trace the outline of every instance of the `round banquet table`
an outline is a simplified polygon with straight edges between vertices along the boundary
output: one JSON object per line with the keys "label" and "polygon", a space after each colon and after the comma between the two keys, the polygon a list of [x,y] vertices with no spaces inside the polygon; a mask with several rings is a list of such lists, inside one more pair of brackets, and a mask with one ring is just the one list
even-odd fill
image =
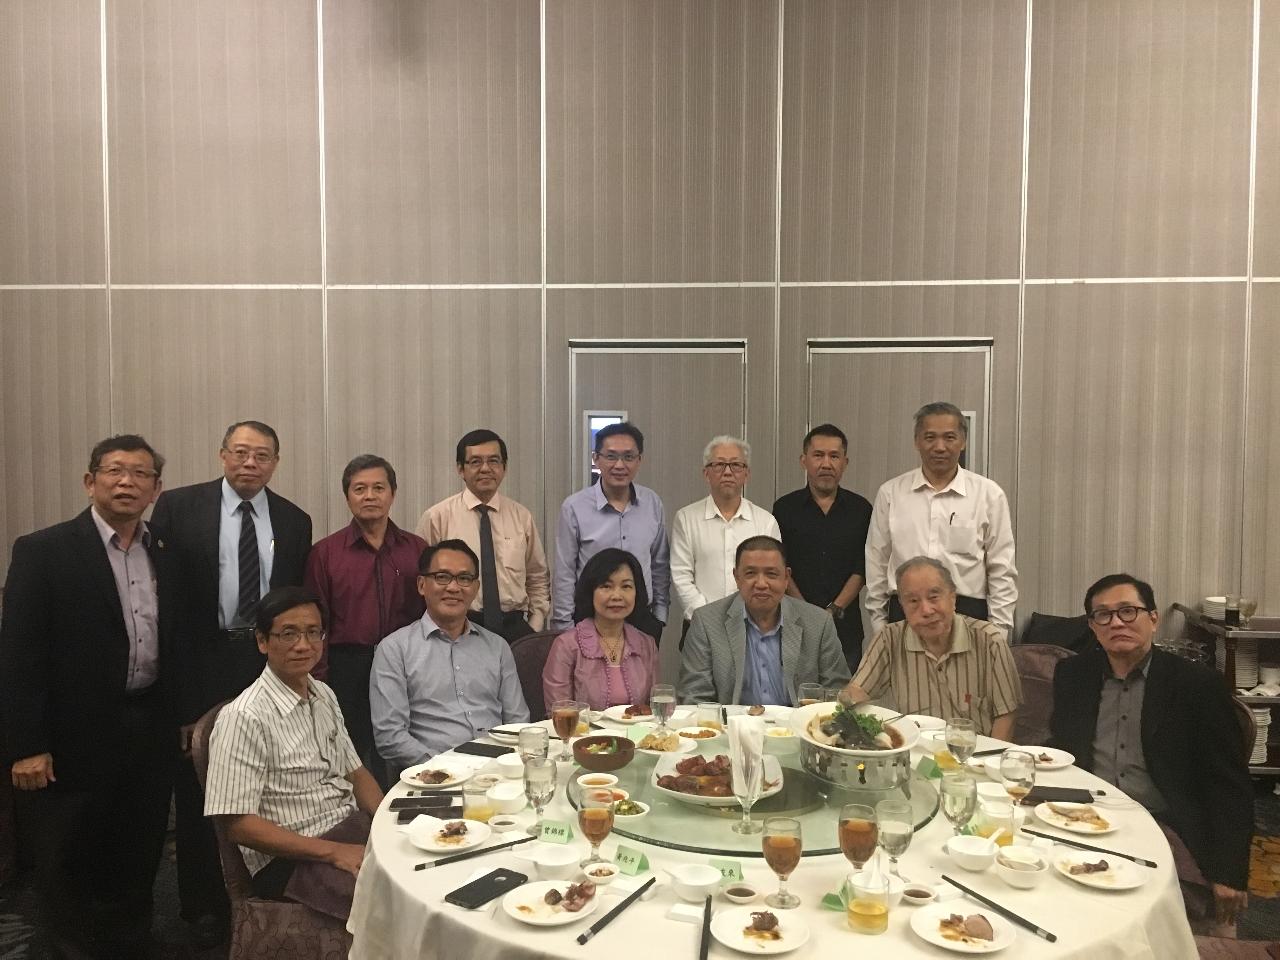
{"label": "round banquet table", "polygon": [[[501,897],[475,911],[444,903],[444,894],[499,866],[537,877],[532,863],[507,850],[432,869],[415,871],[413,866],[435,857],[410,845],[387,805],[410,789],[401,783],[392,788],[374,819],[348,926],[355,939],[350,956],[356,960],[417,960],[434,957],[491,960],[554,957],[697,957],[701,924],[667,918],[668,910],[680,903],[661,868],[718,857],[740,861],[745,879],[763,893],[776,889],[777,880],[760,856],[760,834],[743,840],[728,829],[741,812],[708,810],[665,797],[651,783],[655,758],[639,755],[617,775],[634,798],[654,805],[650,813],[628,827],[619,820],[600,850],[608,859],[620,842],[645,853],[659,882],[648,898],[637,901],[583,947],[575,938],[621,901],[615,885],[598,889],[603,900],[592,915],[563,926],[535,927],[514,920],[501,909]],[[1015,940],[1002,957],[1105,960],[1140,957],[1173,960],[1197,956],[1167,842],[1155,821],[1140,805],[1104,808],[1117,831],[1086,841],[1156,861],[1144,886],[1125,892],[1089,889],[1051,871],[1033,891],[1010,888],[992,869],[978,874],[959,869],[942,849],[952,827],[936,812],[936,789],[916,776],[910,786],[918,828],[908,852],[900,859],[901,873],[915,883],[938,884],[943,872],[1057,935],[1053,945],[1018,927]],[[844,912],[822,908],[822,896],[839,888],[851,868],[834,844],[839,803],[859,799],[833,795],[824,807],[807,792],[797,752],[780,756],[786,786],[782,794],[758,805],[752,816],[780,812],[801,817],[806,854],[787,885],[803,902],[795,912],[809,928],[810,940],[790,957],[836,957],[855,951],[860,958],[946,957],[947,951],[923,942],[909,927],[914,907],[902,903],[890,911],[888,932],[874,937],[849,931]],[[1115,798],[1119,791],[1085,771],[1072,767],[1037,774],[1037,785],[1102,789]],[[583,771],[571,762],[560,762],[558,794],[544,812],[545,818],[577,824],[565,787]],[[987,909],[967,898],[946,901],[952,910],[966,914]],[[1072,836],[1035,820],[1029,809],[1025,825],[1049,834]],[[709,956],[726,959],[742,955],[712,940]],[[699,747],[700,754],[728,753],[723,739]],[[474,768],[488,772],[493,763],[466,756]],[[495,834],[488,845],[518,838],[521,833]],[[716,911],[735,906],[719,894],[712,902]],[[531,809],[516,815],[522,828],[533,821]],[[981,737],[978,750],[1001,746],[1001,742]],[[576,836],[572,843],[586,856],[587,842]],[[752,909],[768,909],[759,898]]]}

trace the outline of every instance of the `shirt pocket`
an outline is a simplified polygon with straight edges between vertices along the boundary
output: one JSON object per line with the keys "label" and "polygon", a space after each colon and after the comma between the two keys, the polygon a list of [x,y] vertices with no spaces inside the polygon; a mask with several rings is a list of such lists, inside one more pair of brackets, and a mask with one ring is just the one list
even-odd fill
{"label": "shirt pocket", "polygon": [[496,537],[495,542],[495,552],[498,563],[514,574],[521,575],[525,569],[525,562],[526,548],[523,538],[503,537]]}

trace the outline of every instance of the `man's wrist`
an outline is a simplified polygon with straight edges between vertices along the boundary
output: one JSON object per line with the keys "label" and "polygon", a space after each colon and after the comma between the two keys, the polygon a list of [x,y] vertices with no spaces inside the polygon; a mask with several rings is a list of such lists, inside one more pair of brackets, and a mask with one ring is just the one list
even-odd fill
{"label": "man's wrist", "polygon": [[845,608],[833,601],[824,609],[836,620],[842,619],[845,613]]}

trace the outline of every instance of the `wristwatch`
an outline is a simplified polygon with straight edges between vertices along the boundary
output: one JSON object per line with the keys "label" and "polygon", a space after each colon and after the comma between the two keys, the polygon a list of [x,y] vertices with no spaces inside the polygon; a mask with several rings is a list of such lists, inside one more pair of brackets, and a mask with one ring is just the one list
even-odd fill
{"label": "wristwatch", "polygon": [[843,618],[845,614],[845,609],[834,602],[832,602],[824,609],[831,615],[834,620],[839,620]]}

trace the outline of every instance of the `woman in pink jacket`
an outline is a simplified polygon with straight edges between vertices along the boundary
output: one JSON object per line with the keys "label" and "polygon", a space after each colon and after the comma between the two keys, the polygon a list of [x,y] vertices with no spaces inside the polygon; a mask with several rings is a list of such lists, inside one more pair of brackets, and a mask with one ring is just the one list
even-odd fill
{"label": "woman in pink jacket", "polygon": [[610,547],[594,555],[583,567],[575,588],[574,627],[558,636],[551,647],[543,672],[544,698],[548,705],[557,700],[572,699],[588,703],[593,710],[601,710],[611,706],[647,702],[657,674],[657,646],[654,639],[632,625],[637,614],[648,610],[647,592],[640,565],[632,553]]}

